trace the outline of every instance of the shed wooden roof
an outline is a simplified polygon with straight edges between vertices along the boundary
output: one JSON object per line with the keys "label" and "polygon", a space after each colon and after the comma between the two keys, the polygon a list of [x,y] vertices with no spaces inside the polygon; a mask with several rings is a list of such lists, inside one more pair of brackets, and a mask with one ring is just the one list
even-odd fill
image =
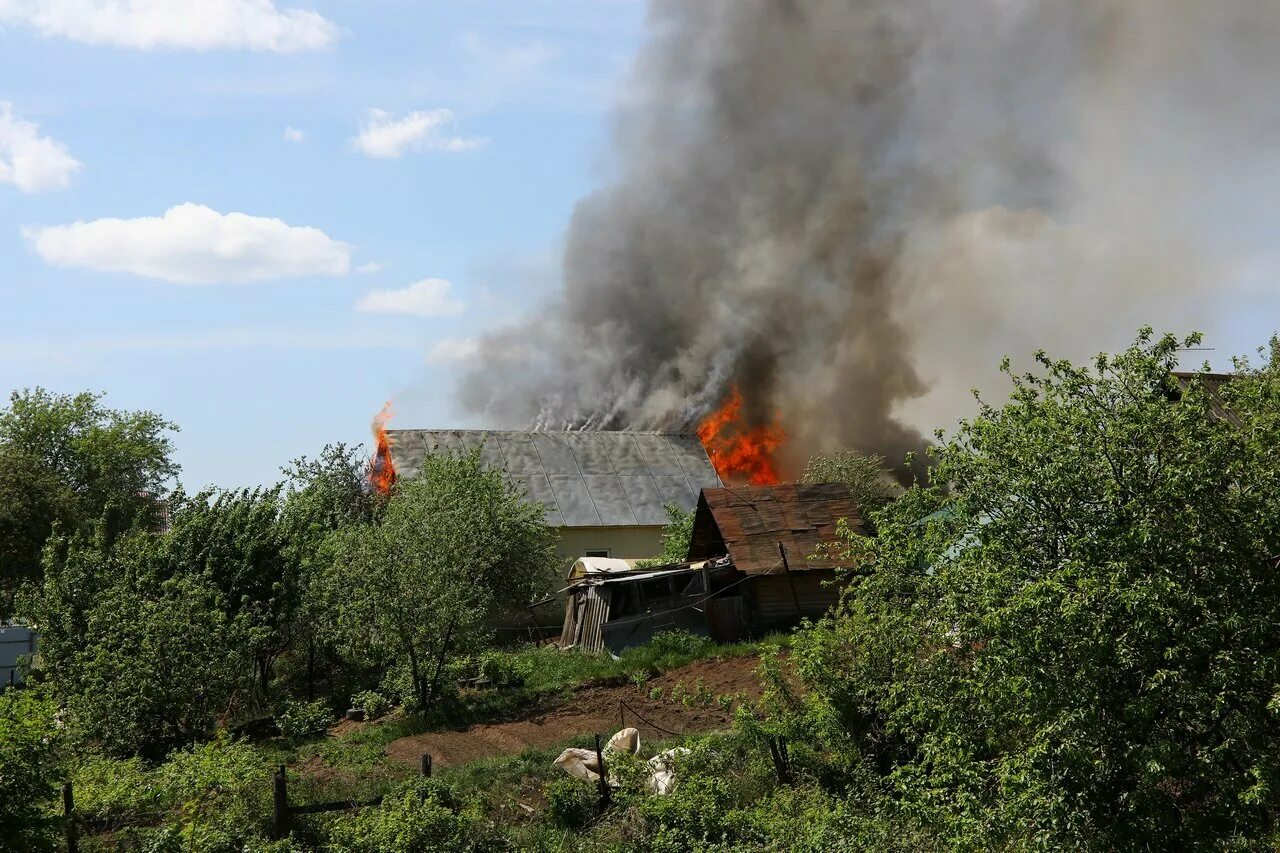
{"label": "shed wooden roof", "polygon": [[747,574],[764,574],[780,567],[779,542],[785,546],[791,571],[837,568],[837,562],[815,558],[821,544],[836,540],[836,521],[844,517],[855,530],[862,526],[859,509],[847,486],[837,483],[813,484],[788,483],[769,486],[743,486],[703,489],[698,501],[688,559],[696,561],[729,554],[738,569]]}

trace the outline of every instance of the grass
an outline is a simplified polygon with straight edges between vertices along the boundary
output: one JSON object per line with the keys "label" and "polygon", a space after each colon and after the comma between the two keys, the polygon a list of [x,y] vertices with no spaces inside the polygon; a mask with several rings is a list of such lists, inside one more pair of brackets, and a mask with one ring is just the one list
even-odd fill
{"label": "grass", "polygon": [[[253,792],[269,790],[270,769],[282,764],[288,767],[290,803],[299,804],[345,800],[364,801],[392,793],[417,774],[417,768],[387,758],[386,749],[394,740],[446,726],[461,727],[477,722],[504,720],[531,708],[551,706],[568,698],[576,688],[592,684],[609,685],[633,682],[639,685],[660,674],[699,661],[740,657],[789,646],[789,635],[772,635],[751,643],[720,644],[689,634],[671,632],[617,657],[538,647],[488,653],[480,664],[498,686],[464,691],[455,702],[427,717],[395,713],[336,737],[324,736],[298,742],[277,738],[255,743],[237,742],[252,749]],[[496,821],[516,827],[516,835],[534,849],[571,849],[583,842],[582,836],[551,825],[542,817],[544,785],[564,775],[551,763],[565,747],[590,747],[590,737],[579,736],[553,747],[527,749],[518,754],[485,758],[464,765],[437,769],[436,777],[469,798],[478,797]],[[93,757],[75,768],[78,806],[92,824],[105,829],[155,826],[173,817],[164,786],[162,769],[138,762]],[[683,738],[645,744],[645,755],[680,743]],[[316,817],[313,828],[318,828],[325,818]],[[110,833],[97,840],[109,845]]]}
{"label": "grass", "polygon": [[501,674],[506,686],[465,692],[446,708],[434,714],[425,723],[430,727],[443,726],[459,728],[476,723],[501,721],[516,712],[543,709],[569,697],[573,689],[589,684],[614,685],[631,681],[640,686],[657,675],[701,660],[721,660],[790,647],[790,634],[771,634],[757,641],[725,644],[683,632],[667,632],[657,636],[649,644],[629,649],[616,658],[608,654],[562,651],[550,646],[526,647],[513,651],[488,653],[481,666]]}

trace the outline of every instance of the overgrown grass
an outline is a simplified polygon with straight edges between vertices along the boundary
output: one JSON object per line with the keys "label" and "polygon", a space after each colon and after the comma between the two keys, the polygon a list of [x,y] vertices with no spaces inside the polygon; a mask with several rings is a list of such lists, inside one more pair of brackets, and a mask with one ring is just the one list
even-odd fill
{"label": "overgrown grass", "polygon": [[486,669],[500,679],[504,686],[463,692],[456,701],[432,714],[426,722],[429,727],[444,726],[461,727],[475,723],[506,719],[519,710],[526,713],[546,708],[568,697],[572,689],[590,684],[606,685],[633,682],[639,685],[660,674],[702,660],[722,660],[790,647],[791,634],[771,634],[756,641],[725,644],[684,632],[661,632],[648,644],[629,649],[616,658],[607,653],[586,653],[572,650],[562,651],[550,646],[528,646],[513,651],[488,653],[473,669]]}
{"label": "overgrown grass", "polygon": [[[270,775],[276,766],[287,765],[290,803],[299,804],[345,800],[360,801],[400,796],[416,775],[417,768],[389,758],[385,750],[393,741],[446,725],[460,726],[481,720],[498,720],[564,700],[574,688],[590,684],[638,683],[699,660],[729,659],[789,646],[788,635],[772,635],[754,643],[720,644],[684,633],[669,633],[618,657],[534,647],[488,654],[482,666],[494,686],[464,691],[450,707],[427,717],[394,713],[374,724],[357,727],[341,735],[290,739],[281,737],[257,742],[224,738],[177,753],[160,765],[88,755],[72,768],[78,809],[91,829],[84,849],[150,848],[176,831],[218,843],[240,843],[261,833],[270,817]],[[611,847],[619,836],[612,830],[570,830],[547,817],[544,789],[567,778],[551,763],[566,746],[590,747],[591,737],[583,735],[552,747],[527,749],[515,755],[493,757],[436,771],[437,782],[505,828],[515,849],[575,850]],[[300,823],[300,840],[323,839],[338,816],[319,816]],[[644,744],[644,755],[687,741],[679,738]],[[235,818],[217,817],[223,811]]]}

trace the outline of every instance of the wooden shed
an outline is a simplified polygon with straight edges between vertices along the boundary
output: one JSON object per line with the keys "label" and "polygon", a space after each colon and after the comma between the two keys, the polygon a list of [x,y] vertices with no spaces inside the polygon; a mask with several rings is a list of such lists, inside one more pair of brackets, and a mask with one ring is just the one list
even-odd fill
{"label": "wooden shed", "polygon": [[840,598],[836,583],[837,562],[820,553],[822,544],[835,542],[837,522],[844,518],[853,530],[862,530],[860,511],[847,486],[837,483],[809,484],[789,483],[764,486],[742,486],[703,489],[698,500],[688,558],[695,561],[727,556],[737,571],[750,581],[741,584],[748,624],[756,631],[821,616]]}
{"label": "wooden shed", "polygon": [[821,553],[822,545],[836,540],[838,520],[845,519],[854,530],[862,527],[858,507],[843,484],[782,484],[703,489],[698,499],[687,562],[635,571],[622,561],[580,559],[571,571],[561,647],[596,651],[606,648],[615,653],[646,641],[659,631],[677,628],[705,634],[719,641],[731,641],[823,615],[838,599],[837,563]]}

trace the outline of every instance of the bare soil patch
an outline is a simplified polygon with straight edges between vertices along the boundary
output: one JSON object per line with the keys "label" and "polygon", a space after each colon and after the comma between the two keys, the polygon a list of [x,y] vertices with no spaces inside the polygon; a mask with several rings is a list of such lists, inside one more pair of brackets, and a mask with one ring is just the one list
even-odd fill
{"label": "bare soil patch", "polygon": [[[670,699],[673,688],[679,684],[692,693],[699,678],[711,697],[741,693],[755,700],[761,695],[761,687],[753,673],[760,659],[755,655],[719,660],[699,661],[661,675],[640,686],[630,683],[619,686],[592,686],[578,689],[570,700],[549,710],[545,708],[503,723],[477,724],[462,730],[435,731],[397,739],[385,749],[390,758],[416,764],[423,753],[430,753],[436,766],[456,765],[491,756],[518,753],[529,747],[550,746],[580,735],[602,734],[606,737],[625,725],[638,728],[643,741],[661,739],[669,735],[724,729],[730,724],[730,714],[716,703],[688,706]],[[662,687],[662,698],[649,698],[655,687]]]}

